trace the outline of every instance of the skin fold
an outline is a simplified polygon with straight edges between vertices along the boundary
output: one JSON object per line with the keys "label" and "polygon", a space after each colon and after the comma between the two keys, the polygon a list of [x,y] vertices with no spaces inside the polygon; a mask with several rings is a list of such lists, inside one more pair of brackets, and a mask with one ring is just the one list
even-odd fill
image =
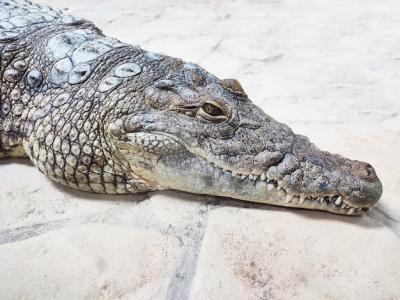
{"label": "skin fold", "polygon": [[237,80],[217,78],[197,65],[171,57],[149,52],[105,36],[91,22],[65,15],[48,7],[40,6],[23,1],[0,0],[1,97],[0,126],[0,158],[8,156],[19,157],[28,156],[38,169],[53,180],[76,189],[100,193],[118,194],[173,189],[202,194],[207,194],[282,206],[322,210],[340,214],[359,214],[376,204],[382,193],[382,185],[371,165],[320,150],[305,137],[294,133],[288,126],[273,119],[252,103]]}

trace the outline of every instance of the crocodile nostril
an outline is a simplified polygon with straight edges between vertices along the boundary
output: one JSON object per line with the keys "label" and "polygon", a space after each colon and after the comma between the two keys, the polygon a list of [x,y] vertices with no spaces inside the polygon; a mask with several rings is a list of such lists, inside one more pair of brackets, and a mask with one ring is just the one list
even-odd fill
{"label": "crocodile nostril", "polygon": [[362,170],[363,176],[363,177],[367,179],[372,179],[376,178],[376,174],[374,168],[369,164],[364,162]]}
{"label": "crocodile nostril", "polygon": [[372,167],[371,166],[367,166],[366,168],[367,176],[369,177],[372,173]]}

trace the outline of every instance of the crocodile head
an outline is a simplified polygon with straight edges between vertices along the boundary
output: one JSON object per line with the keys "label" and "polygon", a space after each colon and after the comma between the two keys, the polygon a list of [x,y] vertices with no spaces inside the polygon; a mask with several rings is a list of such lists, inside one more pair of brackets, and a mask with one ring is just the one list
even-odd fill
{"label": "crocodile head", "polygon": [[278,122],[266,114],[249,100],[238,81],[232,79],[220,80],[194,64],[182,63],[175,70],[145,89],[144,97],[145,109],[117,120],[109,127],[120,156],[128,161],[134,173],[161,189],[173,189],[203,194],[208,194],[289,207],[322,210],[340,214],[358,214],[374,205],[381,196],[382,188],[380,181],[371,165],[319,150],[306,137],[294,134],[288,126]]}

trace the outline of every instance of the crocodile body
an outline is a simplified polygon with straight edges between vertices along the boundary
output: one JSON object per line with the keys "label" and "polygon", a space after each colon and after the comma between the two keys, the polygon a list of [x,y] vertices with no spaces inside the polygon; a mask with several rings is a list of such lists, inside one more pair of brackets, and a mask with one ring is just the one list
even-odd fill
{"label": "crocodile body", "polygon": [[4,156],[29,156],[32,161],[43,173],[60,183],[88,191],[112,193],[123,193],[146,189],[148,185],[127,177],[129,166],[111,155],[115,150],[102,131],[104,123],[113,120],[121,114],[129,114],[143,108],[143,89],[152,83],[168,69],[169,60],[105,36],[92,23],[65,15],[48,7],[32,5],[28,2],[1,1],[1,21],[0,42],[2,47],[1,62],[1,148]]}
{"label": "crocodile body", "polygon": [[289,127],[272,119],[251,102],[238,82],[233,79],[221,80],[194,64],[175,58],[150,52],[105,36],[92,22],[66,15],[49,7],[36,5],[26,1],[0,0],[0,109],[0,157],[29,157],[35,166],[50,178],[62,184],[81,190],[108,194],[131,193],[167,189],[174,189],[286,206],[316,209],[345,214],[359,214],[362,210],[375,204],[382,192],[381,183],[370,165],[319,150],[304,137],[293,133]]}

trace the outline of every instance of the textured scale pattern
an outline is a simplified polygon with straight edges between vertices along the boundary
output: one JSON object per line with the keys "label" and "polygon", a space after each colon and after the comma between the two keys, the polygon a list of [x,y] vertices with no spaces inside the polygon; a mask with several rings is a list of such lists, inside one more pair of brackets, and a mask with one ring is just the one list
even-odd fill
{"label": "textured scale pattern", "polygon": [[0,84],[1,88],[0,139],[0,156],[21,156],[28,155],[41,172],[60,183],[84,190],[105,193],[123,193],[149,190],[153,188],[132,173],[125,162],[117,159],[110,154],[113,150],[100,129],[102,120],[111,120],[139,108],[142,102],[138,98],[146,84],[150,84],[161,71],[156,69],[164,58],[158,54],[145,52],[138,47],[125,44],[115,39],[106,37],[90,22],[65,15],[46,6],[39,6],[26,1],[6,1],[0,0],[0,35],[1,65]]}

